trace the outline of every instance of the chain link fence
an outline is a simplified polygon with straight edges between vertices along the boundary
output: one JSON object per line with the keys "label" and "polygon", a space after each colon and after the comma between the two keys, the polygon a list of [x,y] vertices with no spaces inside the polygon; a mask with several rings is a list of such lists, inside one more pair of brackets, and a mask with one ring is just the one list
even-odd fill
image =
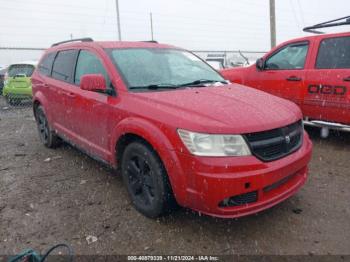
{"label": "chain link fence", "polygon": [[242,67],[251,65],[255,63],[257,59],[263,56],[267,52],[263,51],[246,51],[236,50],[228,51],[222,50],[224,51],[220,51],[200,50],[201,51],[194,50],[193,52],[214,67],[215,69],[219,69],[235,67]]}
{"label": "chain link fence", "polygon": [[21,96],[13,94],[9,94],[5,96],[1,96],[1,100],[0,104],[3,108],[6,107],[8,107],[4,109],[13,109],[27,107],[31,107],[32,105],[32,97],[30,96]]}

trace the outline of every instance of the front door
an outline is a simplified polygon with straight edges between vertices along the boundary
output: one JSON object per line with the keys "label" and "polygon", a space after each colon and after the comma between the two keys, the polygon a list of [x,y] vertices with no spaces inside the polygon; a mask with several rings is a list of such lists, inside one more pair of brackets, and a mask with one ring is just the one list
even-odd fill
{"label": "front door", "polygon": [[75,71],[74,82],[76,89],[79,90],[76,95],[73,108],[74,108],[72,119],[76,121],[73,125],[75,134],[78,134],[79,144],[83,145],[84,149],[90,153],[104,160],[108,161],[112,154],[109,147],[112,130],[115,126],[115,106],[119,103],[119,98],[112,94],[113,92],[102,93],[84,90],[79,87],[82,76],[89,74],[100,74],[104,75],[106,81],[107,89],[114,90],[111,84],[111,81],[106,69],[99,57],[94,52],[87,50],[81,50],[78,57]]}
{"label": "front door", "polygon": [[272,94],[292,101],[301,106],[301,97],[305,79],[305,75],[304,68],[309,48],[309,42],[299,42],[297,43],[293,43],[282,47],[267,58],[264,64],[263,70],[256,72],[254,77],[251,77],[246,84],[253,87]]}

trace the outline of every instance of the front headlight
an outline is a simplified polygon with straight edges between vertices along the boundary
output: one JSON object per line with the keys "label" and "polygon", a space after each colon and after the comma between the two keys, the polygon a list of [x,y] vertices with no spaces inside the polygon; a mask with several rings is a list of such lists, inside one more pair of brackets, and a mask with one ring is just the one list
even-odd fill
{"label": "front headlight", "polygon": [[242,136],[238,135],[233,135],[205,134],[192,132],[180,129],[177,129],[178,133],[181,139],[189,151],[193,154],[199,156],[244,156],[251,155],[249,148]]}

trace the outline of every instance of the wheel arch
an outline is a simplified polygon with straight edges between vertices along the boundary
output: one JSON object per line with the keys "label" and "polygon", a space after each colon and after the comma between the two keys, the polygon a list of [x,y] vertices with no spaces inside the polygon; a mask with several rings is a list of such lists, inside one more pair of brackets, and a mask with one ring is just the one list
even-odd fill
{"label": "wheel arch", "polygon": [[112,139],[113,151],[114,152],[112,162],[113,167],[120,169],[120,161],[124,150],[129,143],[138,140],[148,144],[156,153],[160,159],[166,170],[169,178],[170,184],[176,199],[180,204],[181,200],[181,196],[184,196],[185,192],[180,191],[185,188],[185,176],[181,175],[182,171],[180,168],[179,160],[176,154],[173,146],[169,139],[160,128],[145,119],[131,118],[125,119],[117,125],[114,130],[115,131]]}

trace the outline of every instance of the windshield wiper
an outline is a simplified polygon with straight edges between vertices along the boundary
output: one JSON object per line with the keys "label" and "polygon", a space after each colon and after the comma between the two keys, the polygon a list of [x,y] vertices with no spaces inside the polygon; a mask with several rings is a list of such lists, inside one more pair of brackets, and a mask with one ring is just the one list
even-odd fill
{"label": "windshield wiper", "polygon": [[220,83],[227,84],[227,82],[226,81],[214,80],[204,79],[200,79],[198,80],[197,80],[190,82],[178,85],[179,87],[188,86],[201,86],[205,84],[214,83]]}
{"label": "windshield wiper", "polygon": [[129,89],[148,89],[152,90],[161,89],[175,89],[179,87],[178,85],[170,84],[150,84],[152,85],[138,86],[130,86]]}
{"label": "windshield wiper", "polygon": [[147,89],[151,90],[162,89],[174,89],[182,87],[191,86],[206,86],[203,84],[214,83],[218,83],[228,84],[228,82],[226,81],[214,80],[204,79],[200,79],[198,80],[192,81],[187,83],[179,84],[154,84],[142,86],[130,86],[129,89]]}

